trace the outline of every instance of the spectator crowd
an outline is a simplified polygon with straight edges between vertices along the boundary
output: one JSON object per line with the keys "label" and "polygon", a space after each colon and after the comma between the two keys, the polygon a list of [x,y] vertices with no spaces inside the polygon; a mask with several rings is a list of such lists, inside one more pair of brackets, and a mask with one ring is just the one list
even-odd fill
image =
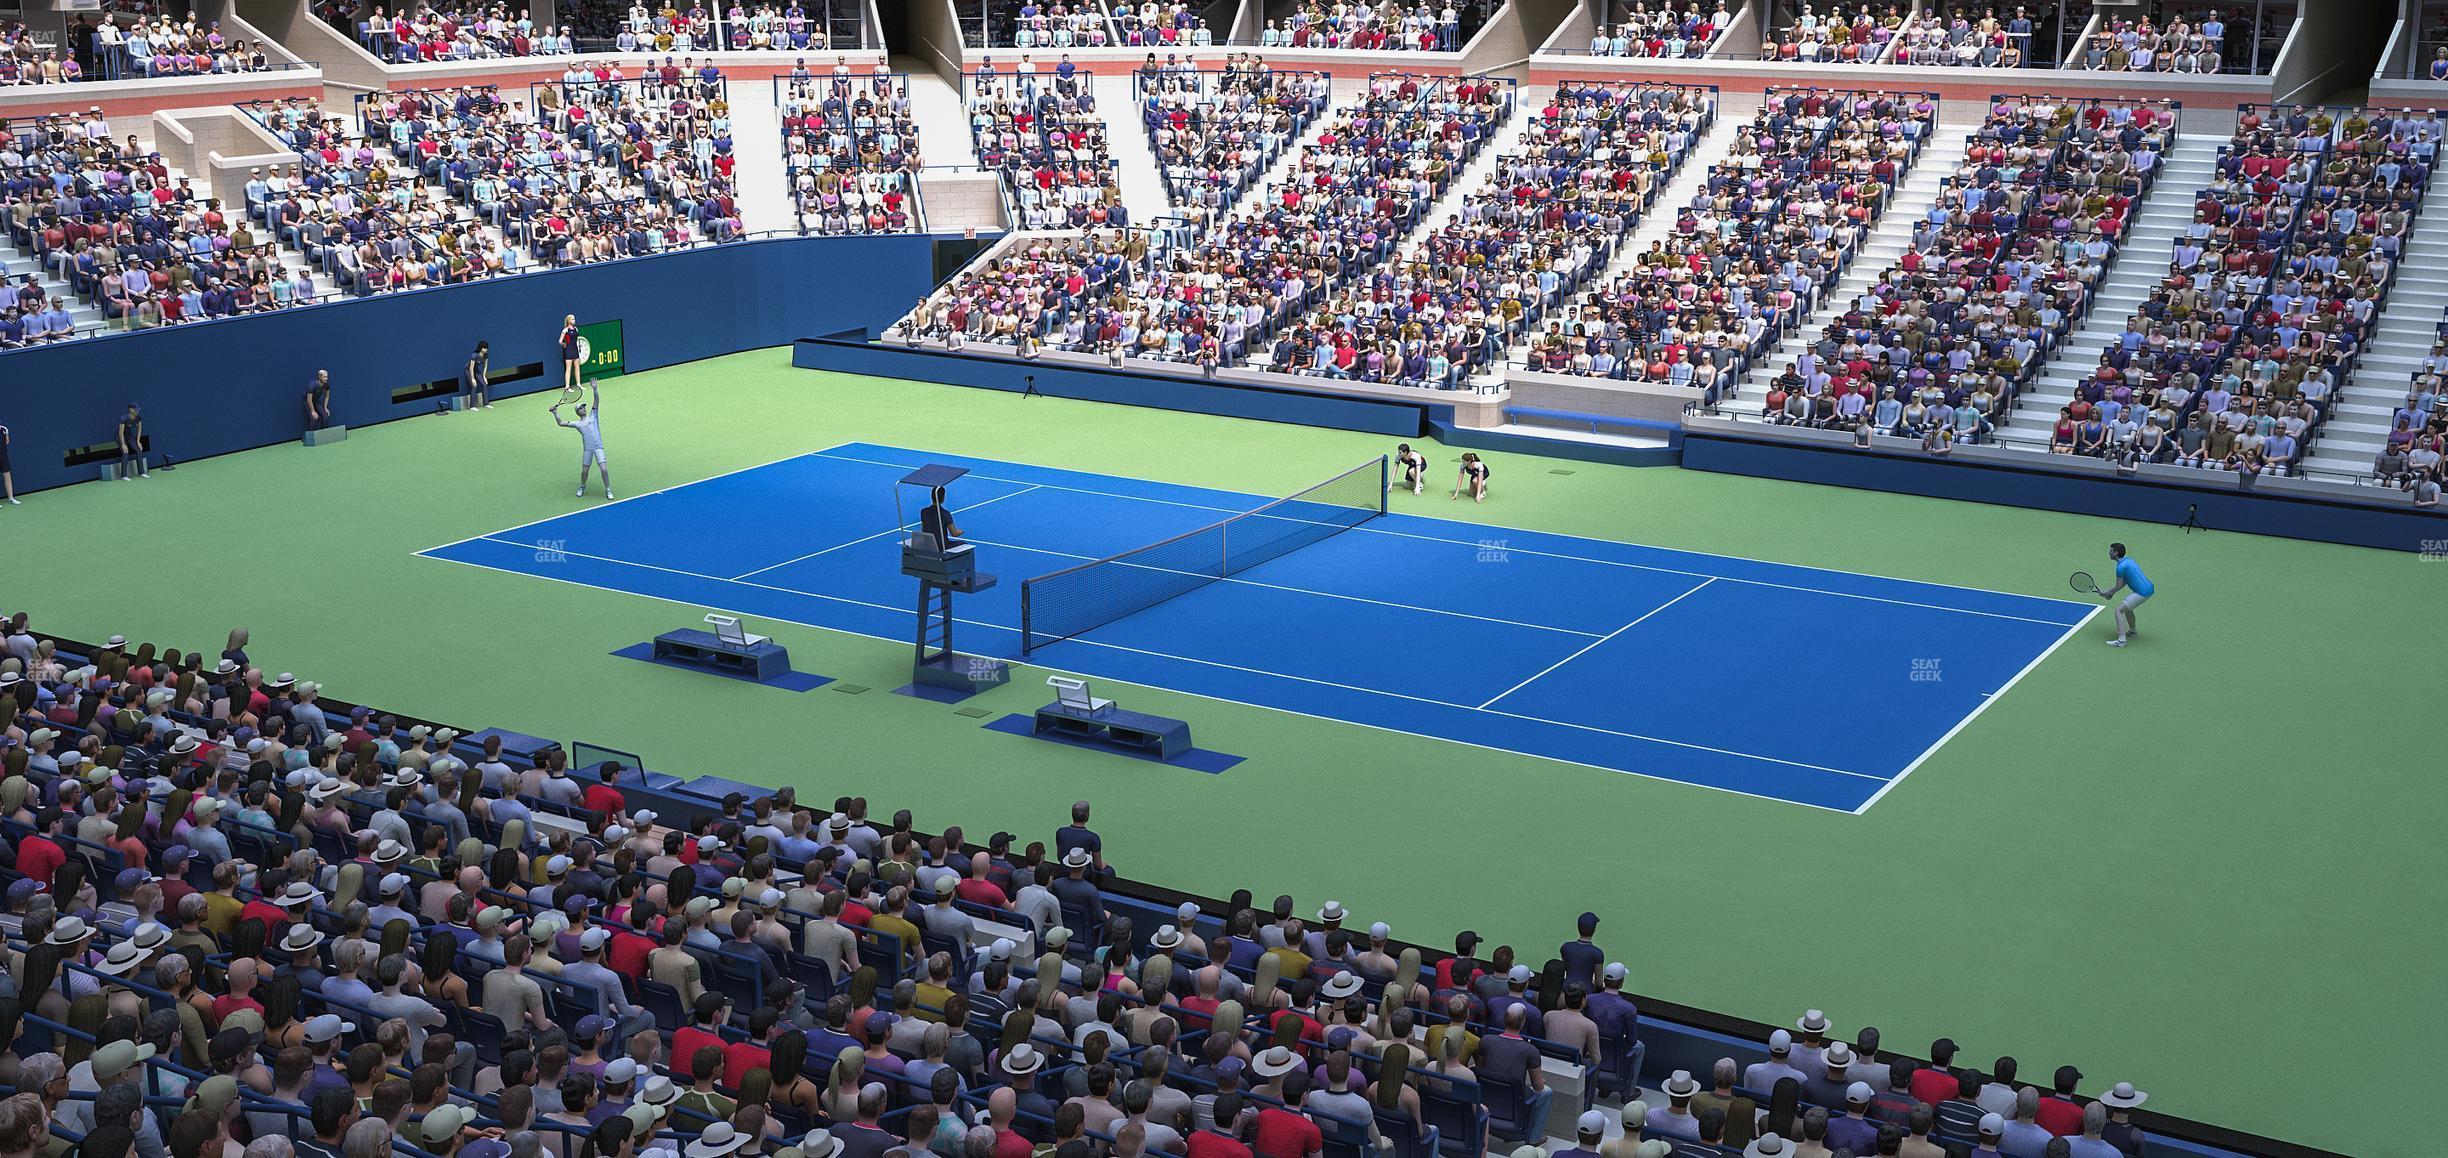
{"label": "spectator crowd", "polygon": [[1988,441],[2038,367],[2086,314],[2094,291],[2175,134],[2175,110],[2163,103],[2000,95],[1967,145],[1965,158],[1914,230],[1910,247],[1771,383],[1764,410],[1776,421],[1920,440],[1934,448]]}
{"label": "spectator crowd", "polygon": [[1110,153],[1105,119],[1098,112],[1093,73],[1076,65],[1066,54],[1050,72],[1041,73],[1031,55],[1022,54],[1016,63],[1000,66],[988,54],[968,76],[967,105],[979,162],[1001,173],[1013,208],[1010,219],[1027,229],[1072,228],[1128,224],[1128,211],[1122,203],[1116,164]]}
{"label": "spectator crowd", "polygon": [[1984,8],[1977,19],[1966,15],[1966,7],[1948,11],[1935,5],[1912,17],[1898,37],[1889,62],[1901,65],[2006,68],[2021,68],[2031,64],[2035,22],[2025,8],[2017,7],[2011,17],[2001,19],[1995,7]]}
{"label": "spectator crowd", "polygon": [[1562,1071],[1593,1090],[1555,1121],[1585,1152],[1675,1158],[1832,1153],[2140,1158],[2148,1141],[2132,1117],[2148,1095],[2122,1082],[2087,1096],[2073,1066],[2026,1085],[2013,1056],[1973,1069],[1946,1038],[1920,1063],[1814,1009],[1694,1072],[1641,1072],[1644,1026],[1626,967],[1601,948],[1599,914],[1585,912],[1551,955],[1462,934],[1432,957],[1332,901],[1150,902],[1119,891],[1088,802],[1040,839],[922,832],[908,810],[885,817],[854,796],[810,809],[792,789],[711,799],[649,789],[618,761],[574,768],[557,746],[531,753],[328,701],[318,684],[258,667],[238,634],[217,658],[113,640],[81,655],[32,634],[22,615],[8,622],[0,675],[0,827],[0,968],[0,1154],[239,1155],[243,1158],[643,1158],[1059,1155],[1063,1157],[1543,1154]]}
{"label": "spectator crowd", "polygon": [[[1479,0],[1336,0],[1304,0],[1286,17],[1268,20],[1260,34],[1260,47],[1345,49],[1369,51],[1458,51],[1486,14]],[[1465,29],[1466,16],[1472,28]]]}
{"label": "spectator crowd", "polygon": [[1169,56],[1161,65],[1152,53],[1133,77],[1142,119],[1172,210],[1201,225],[1229,210],[1331,102],[1331,77],[1325,73],[1275,69],[1255,54],[1231,54],[1218,69],[1201,69],[1196,63]]}
{"label": "spectator crowd", "polygon": [[1846,267],[1934,128],[1937,103],[1927,94],[1780,88],[1767,91],[1755,119],[1737,129],[1724,159],[1712,166],[1690,204],[1680,207],[1672,230],[1543,328],[1526,356],[1533,370],[1688,385],[1706,402],[1722,398],[1751,363],[1808,315]]}
{"label": "spectator crowd", "polygon": [[1905,25],[1904,13],[1893,4],[1876,17],[1865,3],[1849,19],[1836,9],[1822,14],[1811,3],[1803,3],[1790,20],[1776,27],[1762,48],[1762,58],[1781,62],[1870,64],[1883,62],[1890,43]]}
{"label": "spectator crowd", "polygon": [[845,60],[825,79],[795,77],[786,82],[778,107],[785,149],[785,168],[798,221],[811,232],[830,234],[908,232],[917,228],[916,197],[917,170],[922,166],[906,75],[891,73],[881,61],[869,77],[852,76]]}
{"label": "spectator crowd", "polygon": [[1641,0],[1614,21],[1601,24],[1593,34],[1588,48],[1592,55],[1622,57],[1661,58],[1700,58],[1708,54],[1732,19],[1724,0],[1720,0],[1713,11],[1705,14],[1695,3],[1678,12],[1668,3],[1653,8]]}
{"label": "spectator crowd", "polygon": [[284,308],[315,297],[314,283],[260,226],[168,168],[159,153],[143,149],[133,134],[114,140],[98,107],[81,116],[42,116],[21,127],[0,120],[0,219],[14,247],[33,259],[34,267],[0,290],[0,348],[47,343],[106,330],[143,329]]}
{"label": "spectator crowd", "polygon": [[2051,452],[2230,471],[2245,477],[2299,472],[2378,314],[2438,155],[2444,124],[2436,117],[2403,111],[2253,106],[2242,110],[2233,137],[2218,159],[2215,182],[2197,195],[2191,221],[2174,243],[2167,276],[2136,311],[2058,416],[2049,436]]}

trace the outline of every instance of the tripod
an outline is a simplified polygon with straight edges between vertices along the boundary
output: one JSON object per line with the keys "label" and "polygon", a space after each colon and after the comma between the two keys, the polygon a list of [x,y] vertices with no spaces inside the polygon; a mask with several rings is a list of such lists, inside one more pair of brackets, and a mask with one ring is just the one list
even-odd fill
{"label": "tripod", "polygon": [[2198,504],[2189,504],[2186,518],[2180,525],[2184,533],[2189,534],[2198,529],[2206,532],[2207,528],[2198,518]]}
{"label": "tripod", "polygon": [[1023,398],[1043,396],[1035,387],[1033,374],[1024,375],[1024,389]]}

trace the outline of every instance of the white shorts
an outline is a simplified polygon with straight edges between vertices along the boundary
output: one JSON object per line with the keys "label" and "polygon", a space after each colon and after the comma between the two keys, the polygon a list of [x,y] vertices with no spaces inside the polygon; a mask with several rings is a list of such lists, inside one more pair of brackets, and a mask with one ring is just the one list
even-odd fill
{"label": "white shorts", "polygon": [[608,457],[605,450],[601,447],[582,449],[582,470],[590,465],[603,467],[608,470]]}
{"label": "white shorts", "polygon": [[2129,592],[2120,602],[2119,606],[2120,610],[2130,613],[2151,597],[2149,596]]}

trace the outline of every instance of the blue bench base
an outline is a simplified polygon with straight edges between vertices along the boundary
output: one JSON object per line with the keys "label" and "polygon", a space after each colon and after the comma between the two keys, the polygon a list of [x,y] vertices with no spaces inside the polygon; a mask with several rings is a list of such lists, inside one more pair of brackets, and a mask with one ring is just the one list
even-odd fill
{"label": "blue bench base", "polygon": [[1212,774],[1220,773],[1241,762],[1243,757],[1192,747],[1169,759],[1146,747],[1119,746],[1111,742],[1109,732],[1095,736],[1056,731],[1038,731],[1033,715],[1014,713],[981,724],[987,729],[1093,751],[1110,753],[1172,767]]}
{"label": "blue bench base", "polygon": [[805,693],[834,682],[832,677],[786,670],[771,678],[759,679],[750,671],[729,669],[657,657],[653,643],[640,643],[611,652],[614,656],[648,662],[694,672],[709,674],[789,691]]}
{"label": "blue bench base", "polygon": [[787,650],[770,640],[744,645],[727,644],[711,632],[690,628],[665,633],[652,640],[652,657],[655,661],[699,668],[717,673],[743,677],[759,683],[770,682],[791,672]]}

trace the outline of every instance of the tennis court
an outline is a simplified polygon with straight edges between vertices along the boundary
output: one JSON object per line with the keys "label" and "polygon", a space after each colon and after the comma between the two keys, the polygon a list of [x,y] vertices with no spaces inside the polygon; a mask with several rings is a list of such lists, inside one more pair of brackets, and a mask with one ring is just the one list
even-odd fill
{"label": "tennis court", "polygon": [[[1453,521],[1409,513],[1446,509],[1442,488],[1420,498],[1397,490],[1386,514],[1065,640],[1035,647],[1028,662],[1053,669],[1837,811],[1861,813],[2065,640],[2099,605]],[[1277,498],[854,442],[434,548],[423,557],[907,643],[914,631],[916,584],[900,574],[892,483],[915,466],[941,461],[970,469],[951,496],[981,569],[1001,577],[999,588],[958,602],[961,650],[1019,658],[1021,580],[1184,535]],[[1094,588],[1077,583],[1064,597],[1074,624],[1093,619]],[[1133,605],[1146,594],[1118,581],[1112,597]]]}

